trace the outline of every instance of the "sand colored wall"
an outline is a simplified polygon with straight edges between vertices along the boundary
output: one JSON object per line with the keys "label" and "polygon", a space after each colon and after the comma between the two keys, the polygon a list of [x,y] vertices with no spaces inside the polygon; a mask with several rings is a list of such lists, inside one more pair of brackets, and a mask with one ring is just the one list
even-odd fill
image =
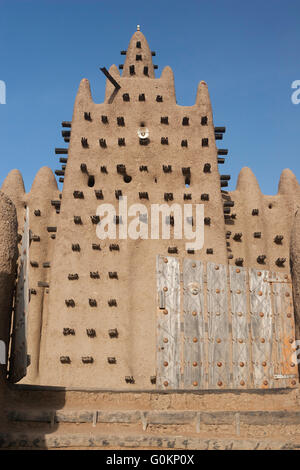
{"label": "sand colored wall", "polygon": [[[300,204],[300,189],[296,178],[290,170],[283,171],[280,179],[277,196],[266,196],[262,194],[255,176],[249,168],[244,168],[240,171],[236,190],[229,193],[235,205],[232,210],[236,215],[232,225],[227,225],[227,230],[231,231],[231,235],[227,240],[229,244],[228,254],[233,256],[229,260],[229,264],[235,264],[237,258],[242,258],[244,266],[249,266],[257,268],[272,270],[285,273],[290,273],[290,237],[295,213]],[[282,267],[276,263],[279,257],[286,260]],[[234,239],[236,233],[242,233],[241,241]],[[280,243],[276,243],[275,239],[277,235],[284,237]],[[266,257],[263,263],[258,262],[257,258],[262,255]],[[252,215],[253,209],[258,209],[258,215]],[[254,236],[257,231],[262,235],[259,239]]]}
{"label": "sand colored wall", "polygon": [[[30,232],[30,246],[28,255],[29,259],[28,265],[29,269],[28,274],[29,278],[30,300],[26,314],[27,348],[27,353],[30,357],[30,364],[27,370],[27,375],[22,381],[26,383],[36,380],[38,372],[40,345],[42,329],[42,322],[44,311],[47,307],[47,299],[48,289],[38,284],[41,282],[49,282],[51,263],[56,234],[52,232],[48,232],[48,227],[55,227],[58,214],[50,201],[58,201],[60,193],[53,173],[51,169],[47,167],[43,167],[38,172],[32,185],[31,191],[26,194],[22,177],[19,171],[15,170],[11,171],[3,183],[2,190],[12,198],[17,210],[19,226],[19,247],[20,249],[23,232],[25,213],[25,208],[28,207]],[[50,267],[44,266],[44,263],[50,263]],[[20,346],[16,343],[16,347]]]}
{"label": "sand colored wall", "polygon": [[14,169],[8,174],[2,185],[1,190],[4,193],[9,197],[14,204],[17,212],[18,223],[18,227],[19,239],[22,235],[22,231],[24,223],[24,218],[25,200],[24,202],[25,194],[25,189],[24,185],[23,178],[19,170]]}
{"label": "sand colored wall", "polygon": [[[15,286],[17,251],[17,219],[15,206],[7,196],[1,192],[0,195],[0,237],[1,241],[0,246],[0,340],[5,342],[6,346],[6,351],[8,355],[9,338],[12,312],[14,285]],[[0,365],[0,382],[5,375],[6,365]]]}
{"label": "sand colored wall", "polygon": [[[15,170],[9,174],[2,188],[10,195],[17,208],[20,224],[24,217],[24,204],[29,206],[30,227],[33,237],[29,249],[30,264],[29,273],[31,293],[28,315],[28,353],[32,359],[24,383],[119,389],[145,389],[156,388],[149,378],[156,376],[156,254],[167,255],[169,247],[177,247],[178,252],[171,254],[181,261],[186,257],[224,264],[236,264],[240,257],[244,266],[290,273],[290,238],[295,213],[300,202],[299,184],[290,170],[284,170],[280,179],[278,194],[274,196],[263,196],[250,168],[241,170],[236,190],[231,192],[221,191],[212,110],[206,82],[199,83],[194,107],[177,106],[172,69],[166,66],[159,78],[155,78],[150,49],[142,33],[138,31],[133,35],[128,48],[122,76],[114,64],[108,71],[120,85],[119,91],[107,80],[104,103],[97,104],[93,101],[88,80],[81,81],[75,103],[63,191],[60,195],[52,171],[44,167],[38,173],[29,194],[25,194],[21,175]],[[100,203],[114,204],[118,216],[118,201],[114,193],[119,189],[129,205],[139,203],[146,205],[149,217],[151,204],[203,203],[205,217],[210,218],[210,225],[204,225],[205,241],[202,251],[187,254],[185,240],[98,239],[91,217],[96,215]],[[147,128],[149,132],[149,145],[141,145],[137,131]],[[294,273],[298,270],[298,243],[293,241]],[[234,206],[224,222],[223,204],[233,200]],[[131,181],[126,184],[116,165],[124,165]],[[191,176],[190,187],[186,187],[182,169],[189,167]],[[164,200],[164,193],[173,193],[173,200],[168,203]],[[110,338],[108,331],[117,328],[118,338]],[[60,356],[70,357],[71,364],[61,364]],[[58,212],[52,202],[61,198],[61,206]],[[95,190],[102,190],[103,200],[96,199]],[[277,258],[287,258],[283,266],[276,265]],[[164,173],[163,165],[172,165],[172,172]],[[262,265],[256,260],[261,254],[267,257]],[[273,242],[276,235],[284,236],[280,244]],[[95,329],[95,337],[89,337],[86,329]],[[74,198],[74,191],[83,192],[83,198]],[[92,363],[83,363],[84,356],[94,358]],[[134,377],[135,384],[126,383],[125,377]],[[110,250],[111,243],[118,244],[119,251]],[[140,192],[148,193],[148,199],[139,199]],[[72,329],[74,334],[63,335],[65,328]],[[161,137],[168,137],[168,146],[161,143]],[[234,240],[236,232],[242,234],[241,241]],[[89,186],[89,176],[94,176],[94,186]],[[117,122],[117,117],[124,117],[124,126]],[[81,217],[81,224],[75,224],[73,217]],[[204,164],[210,164],[210,172],[204,172]],[[208,139],[208,147],[202,146],[202,139]],[[183,117],[189,117],[188,125],[183,125]],[[70,280],[68,276],[77,274],[79,279]],[[116,300],[116,306],[108,306],[111,299]],[[125,139],[125,145],[119,145],[118,138]],[[191,200],[184,200],[184,194],[191,194]],[[48,232],[48,227],[56,227],[56,232]],[[117,279],[109,277],[109,273],[117,273]],[[167,124],[161,122],[161,117],[168,117]],[[252,215],[253,208],[259,210],[259,215]],[[254,232],[260,232],[261,238],[254,238]],[[71,245],[79,245],[79,251],[74,251]],[[81,170],[81,164],[86,164],[87,172]],[[106,140],[103,148],[99,143],[99,139]],[[208,193],[208,202],[200,197]],[[129,101],[124,101],[123,94],[129,95]],[[140,171],[140,166],[147,166],[147,171]],[[100,245],[100,250],[93,249],[93,244]],[[187,140],[187,147],[182,146],[182,140]],[[67,306],[66,301],[72,301],[74,306]],[[115,358],[115,363],[109,363],[108,358]],[[207,124],[202,123],[203,116],[207,117]],[[90,273],[98,273],[99,277],[92,277]],[[145,100],[138,99],[143,93]]]}
{"label": "sand colored wall", "polygon": [[[95,214],[100,202],[116,204],[115,189],[128,197],[128,205],[139,202],[149,207],[154,203],[164,203],[164,193],[173,193],[173,202],[183,204],[183,194],[192,193],[192,203],[204,203],[206,217],[211,217],[211,225],[205,227],[205,245],[199,256],[204,260],[213,260],[226,263],[225,232],[212,112],[206,83],[201,82],[198,89],[195,106],[183,107],[176,104],[172,69],[166,67],[159,79],[145,77],[137,66],[135,75],[129,77],[127,68],[129,57],[136,64],[132,50],[137,40],[144,41],[142,34],[137,32],[131,41],[122,78],[114,65],[109,71],[122,87],[110,102],[114,87],[108,82],[105,103],[95,104],[91,98],[89,83],[86,79],[81,82],[76,100],[72,122],[72,132],[62,198],[62,204],[52,269],[49,299],[49,311],[42,350],[41,383],[126,388],[133,386],[125,383],[125,376],[134,376],[136,388],[152,388],[150,377],[156,374],[156,254],[168,254],[168,247],[178,246],[178,258],[189,256],[185,248],[185,240],[99,240],[96,235],[96,226],[91,223],[91,216]],[[137,132],[142,122],[149,131],[149,145],[140,145]],[[132,178],[131,183],[125,183],[115,167],[122,163]],[[88,177],[79,169],[82,162],[87,165],[88,173],[96,178],[94,187],[88,187]],[[185,166],[191,169],[191,186],[186,188],[182,170]],[[82,364],[82,356],[93,356],[94,364]],[[94,189],[103,190],[104,201],[97,201]],[[118,329],[119,338],[109,338],[108,329]],[[60,356],[70,356],[71,365],[60,364]],[[63,336],[63,328],[73,328],[76,335]],[[86,328],[96,329],[96,338],[88,338]],[[83,191],[84,199],[74,199],[73,190]],[[149,48],[143,47],[146,64],[152,63],[151,55],[145,56]],[[65,304],[65,299],[73,299],[76,307],[68,308]],[[120,251],[110,251],[109,244],[119,243]],[[172,173],[164,173],[162,165],[172,165]],[[211,173],[203,173],[204,163],[211,164]],[[139,192],[148,192],[149,200],[139,199]],[[108,299],[116,299],[117,307],[108,307]],[[124,117],[125,126],[117,126],[117,117]],[[74,225],[74,216],[81,216],[82,225]],[[100,279],[90,279],[90,273],[99,271]],[[79,274],[79,280],[68,280],[68,274]],[[80,244],[80,252],[72,252],[72,244]],[[92,250],[92,243],[100,243],[101,251]],[[209,138],[209,147],[202,147],[202,138]],[[109,279],[109,272],[118,272],[118,279]],[[83,148],[81,140],[84,136],[88,141],[88,148]],[[89,299],[96,299],[97,307],[89,307]],[[208,116],[208,125],[201,125],[202,116]],[[189,126],[182,126],[183,117],[189,117]],[[101,148],[98,141],[105,138],[107,147]],[[203,193],[209,194],[209,201],[200,201]],[[168,145],[161,145],[161,137],[168,137]],[[118,146],[118,138],[125,138],[125,146]],[[108,357],[116,357],[116,364],[108,364]],[[130,102],[123,101],[123,93],[129,93]],[[91,121],[84,120],[84,112],[90,112]],[[180,147],[183,139],[188,140],[188,148]],[[148,172],[140,172],[140,165],[147,165]],[[100,166],[106,166],[108,174],[100,173]],[[161,124],[161,117],[168,117],[168,124]],[[107,116],[108,124],[101,122],[101,115]],[[206,248],[213,248],[213,255],[206,254]],[[163,102],[156,102],[157,95],[163,96]],[[145,94],[145,101],[138,101],[141,93]]]}
{"label": "sand colored wall", "polygon": [[56,232],[48,232],[48,227],[55,227],[59,216],[56,212],[55,206],[51,205],[51,201],[58,201],[60,193],[53,173],[51,169],[47,167],[43,167],[38,172],[32,185],[31,190],[26,196],[26,203],[29,209],[29,222],[31,234],[30,241],[29,258],[30,256],[29,271],[30,299],[27,320],[27,335],[29,339],[27,352],[30,357],[30,364],[27,375],[22,382],[27,383],[37,379],[39,368],[39,362],[40,346],[44,313],[47,306],[48,294],[48,290],[45,286],[40,286],[39,283],[45,283],[49,282],[51,266],[55,242]]}

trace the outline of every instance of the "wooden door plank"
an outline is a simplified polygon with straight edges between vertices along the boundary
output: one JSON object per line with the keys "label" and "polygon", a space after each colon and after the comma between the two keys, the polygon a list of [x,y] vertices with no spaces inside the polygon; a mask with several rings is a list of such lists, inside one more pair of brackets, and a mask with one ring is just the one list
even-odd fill
{"label": "wooden door plank", "polygon": [[249,270],[250,303],[251,333],[252,346],[253,382],[254,388],[274,388],[274,366],[272,360],[273,330],[272,323],[272,313],[270,283],[268,282],[269,272],[265,270],[257,270],[251,267]]}
{"label": "wooden door plank", "polygon": [[207,299],[208,321],[208,387],[214,389],[227,388],[231,388],[230,371],[229,340],[228,300],[227,289],[227,266],[211,263],[207,263]]}
{"label": "wooden door plank", "polygon": [[233,374],[233,388],[237,388],[244,389],[252,387],[251,374],[249,335],[247,304],[247,272],[246,268],[233,266],[229,266],[230,286],[231,296],[232,329],[232,352]]}
{"label": "wooden door plank", "polygon": [[275,360],[274,377],[275,386],[279,388],[288,387],[292,387],[296,385],[298,377],[297,368],[297,359],[293,352],[295,337],[295,331],[291,283],[289,276],[278,273],[270,273],[270,279],[272,283],[275,336],[274,344],[275,350]]}
{"label": "wooden door plank", "polygon": [[183,263],[183,302],[184,324],[184,389],[203,389],[207,388],[205,380],[205,332],[204,309],[203,276],[203,263],[200,261],[196,261],[189,259],[185,259]]}
{"label": "wooden door plank", "polygon": [[[179,263],[178,258],[159,256],[157,258],[157,296],[158,300],[157,319],[157,388],[162,389],[178,389],[180,385],[180,276]],[[163,308],[159,308],[162,304],[162,296],[164,296]]]}

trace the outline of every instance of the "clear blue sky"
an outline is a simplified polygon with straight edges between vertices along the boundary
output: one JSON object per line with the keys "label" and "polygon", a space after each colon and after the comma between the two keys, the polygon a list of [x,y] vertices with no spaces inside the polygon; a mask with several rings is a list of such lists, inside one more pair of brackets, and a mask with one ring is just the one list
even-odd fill
{"label": "clear blue sky", "polygon": [[174,72],[178,104],[190,105],[194,103],[198,81],[205,80],[208,84],[214,111],[215,125],[226,125],[227,131],[222,146],[229,148],[228,163],[221,168],[223,173],[231,173],[230,189],[234,189],[238,173],[244,165],[253,168],[264,194],[275,194],[282,169],[290,168],[300,181],[299,147],[300,106],[291,103],[291,82],[300,79],[299,55],[300,33],[300,0],[158,0],[145,1],[137,0],[80,0],[0,0],[0,79],[7,83],[7,105],[0,105],[0,154],[1,162],[0,185],[11,169],[18,168],[22,172],[28,192],[39,167],[46,165],[53,169],[58,168],[54,147],[64,145],[61,135],[61,121],[72,119],[74,100],[80,80],[85,77],[90,79],[94,101],[103,101],[105,80],[98,67],[124,63],[119,51],[127,48],[129,40],[139,23],[151,49],[157,51],[158,77],[164,65],[170,65]]}

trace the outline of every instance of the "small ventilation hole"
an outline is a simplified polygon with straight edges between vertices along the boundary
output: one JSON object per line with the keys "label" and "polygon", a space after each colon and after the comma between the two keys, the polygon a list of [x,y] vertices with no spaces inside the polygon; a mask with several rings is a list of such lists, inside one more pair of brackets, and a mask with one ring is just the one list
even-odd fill
{"label": "small ventilation hole", "polygon": [[95,183],[95,179],[93,175],[89,175],[88,180],[88,185],[89,187],[93,187]]}
{"label": "small ventilation hole", "polygon": [[132,177],[126,174],[127,175],[124,175],[123,179],[125,183],[130,183],[132,181]]}

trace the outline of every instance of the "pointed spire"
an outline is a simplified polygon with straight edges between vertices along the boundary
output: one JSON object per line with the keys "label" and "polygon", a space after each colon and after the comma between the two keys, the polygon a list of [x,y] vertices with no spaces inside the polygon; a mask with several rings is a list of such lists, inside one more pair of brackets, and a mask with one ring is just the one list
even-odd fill
{"label": "pointed spire", "polygon": [[[1,340],[3,337],[3,325],[9,325],[11,313],[11,303],[13,292],[13,288],[15,281],[15,272],[16,268],[15,264],[18,256],[17,243],[17,216],[15,206],[10,198],[2,192],[0,192],[0,211],[1,215],[0,220],[0,237],[1,241],[0,246],[0,270],[1,274],[0,283],[0,312],[1,310],[0,322]],[[3,315],[7,315],[7,318]]]}
{"label": "pointed spire", "polygon": [[252,198],[255,194],[261,194],[261,191],[257,180],[254,174],[250,168],[246,167],[244,167],[240,172],[238,178],[237,185],[236,189],[240,191],[249,192],[249,194]]}
{"label": "pointed spire", "polygon": [[52,171],[49,167],[45,166],[41,168],[40,168],[36,175],[34,180],[30,191],[30,195],[50,194],[51,189],[52,190],[58,190],[57,183],[54,175]]}
{"label": "pointed spire", "polygon": [[20,233],[22,229],[24,224],[24,208],[26,196],[25,191],[24,182],[21,174],[19,170],[15,169],[9,173],[4,181],[2,186],[1,191],[9,197],[15,206],[17,211],[18,219],[18,229]]}
{"label": "pointed spire", "polygon": [[278,193],[281,194],[286,194],[293,193],[296,197],[296,195],[300,195],[300,189],[299,184],[296,177],[293,172],[289,169],[284,169],[281,174],[279,183],[278,188]]}
{"label": "pointed spire", "polygon": [[160,78],[164,80],[169,81],[172,85],[174,88],[174,76],[172,68],[169,66],[165,66],[162,71],[161,76]]}
{"label": "pointed spire", "polygon": [[166,87],[168,97],[173,99],[173,97],[176,103],[175,93],[174,76],[173,71],[170,66],[166,66],[162,71],[160,78],[158,79],[162,81],[162,82],[161,86],[165,87],[164,90]]}
{"label": "pointed spire", "polygon": [[88,79],[85,78],[81,80],[76,97],[75,104],[75,108],[81,108],[85,110],[86,105],[91,104],[89,103],[93,102],[92,98],[91,93],[90,83]]}
{"label": "pointed spire", "polygon": [[22,176],[22,175],[19,170],[15,169],[10,171],[3,183],[1,190],[4,193],[16,204],[16,201],[23,200],[25,192],[24,182]]}
{"label": "pointed spire", "polygon": [[154,69],[152,61],[152,54],[146,39],[144,35],[141,32],[138,24],[137,30],[134,34],[131,39],[127,50],[125,64],[124,64],[122,77],[145,77],[155,78]]}
{"label": "pointed spire", "polygon": [[201,108],[201,112],[212,117],[212,110],[210,98],[208,90],[208,87],[205,81],[201,81],[198,86],[196,100],[195,105]]}
{"label": "pointed spire", "polygon": [[[105,96],[105,100],[107,100],[116,89],[112,83],[107,78],[106,83]],[[118,69],[116,65],[114,63],[109,69],[108,71],[111,76],[119,83],[120,79],[120,74]]]}

